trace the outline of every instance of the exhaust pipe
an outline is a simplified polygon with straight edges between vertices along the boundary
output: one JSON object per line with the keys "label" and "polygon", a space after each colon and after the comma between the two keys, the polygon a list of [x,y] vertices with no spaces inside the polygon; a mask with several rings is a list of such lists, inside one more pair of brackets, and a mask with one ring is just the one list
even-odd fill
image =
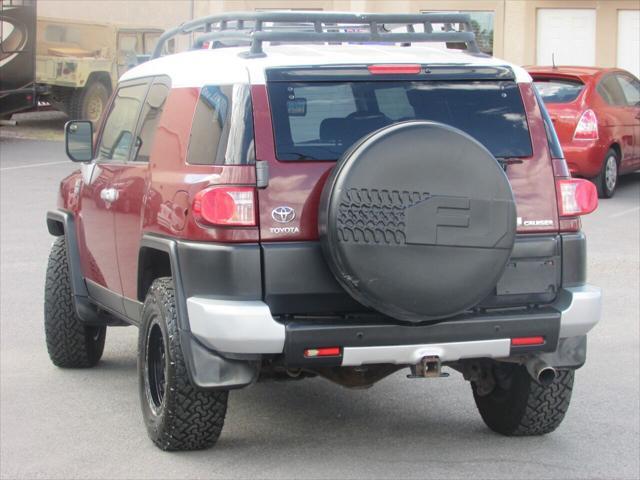
{"label": "exhaust pipe", "polygon": [[534,357],[528,360],[525,365],[530,376],[540,384],[544,386],[550,386],[557,377],[557,370],[539,358]]}

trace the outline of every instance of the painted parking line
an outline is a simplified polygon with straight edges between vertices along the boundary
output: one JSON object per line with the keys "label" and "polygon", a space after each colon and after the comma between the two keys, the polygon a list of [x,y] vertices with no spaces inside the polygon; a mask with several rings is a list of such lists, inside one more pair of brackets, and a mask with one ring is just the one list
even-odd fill
{"label": "painted parking line", "polygon": [[25,165],[6,167],[4,167],[0,168],[0,171],[5,171],[22,169],[40,167],[52,165],[70,164],[69,163],[69,161],[61,161],[59,162],[50,162],[40,163]]}
{"label": "painted parking line", "polygon": [[615,218],[623,216],[630,213],[636,212],[640,212],[640,207],[635,207],[633,208],[632,208],[615,213],[610,215],[613,218]]}

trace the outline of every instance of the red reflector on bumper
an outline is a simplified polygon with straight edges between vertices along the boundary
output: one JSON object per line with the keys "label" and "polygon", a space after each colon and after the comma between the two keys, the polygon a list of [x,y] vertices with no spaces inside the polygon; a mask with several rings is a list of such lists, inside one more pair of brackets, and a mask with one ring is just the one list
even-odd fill
{"label": "red reflector on bumper", "polygon": [[511,338],[511,346],[525,346],[540,345],[544,344],[544,336],[534,336],[532,337],[525,337]]}
{"label": "red reflector on bumper", "polygon": [[303,352],[305,357],[319,357],[338,356],[342,353],[340,347],[323,347],[321,348],[311,349],[307,349]]}

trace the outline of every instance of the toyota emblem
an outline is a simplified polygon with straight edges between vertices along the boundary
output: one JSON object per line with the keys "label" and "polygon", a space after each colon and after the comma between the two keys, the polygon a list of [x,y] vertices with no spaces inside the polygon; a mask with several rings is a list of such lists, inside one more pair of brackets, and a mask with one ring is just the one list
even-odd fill
{"label": "toyota emblem", "polygon": [[273,209],[271,213],[273,220],[279,223],[288,223],[295,219],[295,211],[293,208],[286,206],[280,206]]}

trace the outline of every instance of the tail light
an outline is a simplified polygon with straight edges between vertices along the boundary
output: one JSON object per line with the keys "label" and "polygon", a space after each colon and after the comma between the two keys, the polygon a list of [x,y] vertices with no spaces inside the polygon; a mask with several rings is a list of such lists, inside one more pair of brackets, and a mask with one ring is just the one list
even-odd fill
{"label": "tail light", "polygon": [[557,180],[557,189],[559,213],[560,217],[572,217],[589,214],[597,208],[598,204],[598,197],[595,185],[588,180],[575,178],[569,179]]}
{"label": "tail light", "polygon": [[421,69],[421,65],[417,64],[381,64],[377,65],[372,65],[367,68],[371,74],[416,74],[420,73]]}
{"label": "tail light", "polygon": [[255,188],[251,187],[246,187],[226,186],[224,187],[209,187],[197,193],[194,198],[192,208],[193,213],[198,220],[209,225],[220,226],[256,226],[256,195]]}
{"label": "tail light", "polygon": [[581,140],[596,140],[599,138],[598,131],[598,126],[597,117],[593,110],[588,109],[584,112],[581,117],[575,130],[574,135],[574,139]]}

